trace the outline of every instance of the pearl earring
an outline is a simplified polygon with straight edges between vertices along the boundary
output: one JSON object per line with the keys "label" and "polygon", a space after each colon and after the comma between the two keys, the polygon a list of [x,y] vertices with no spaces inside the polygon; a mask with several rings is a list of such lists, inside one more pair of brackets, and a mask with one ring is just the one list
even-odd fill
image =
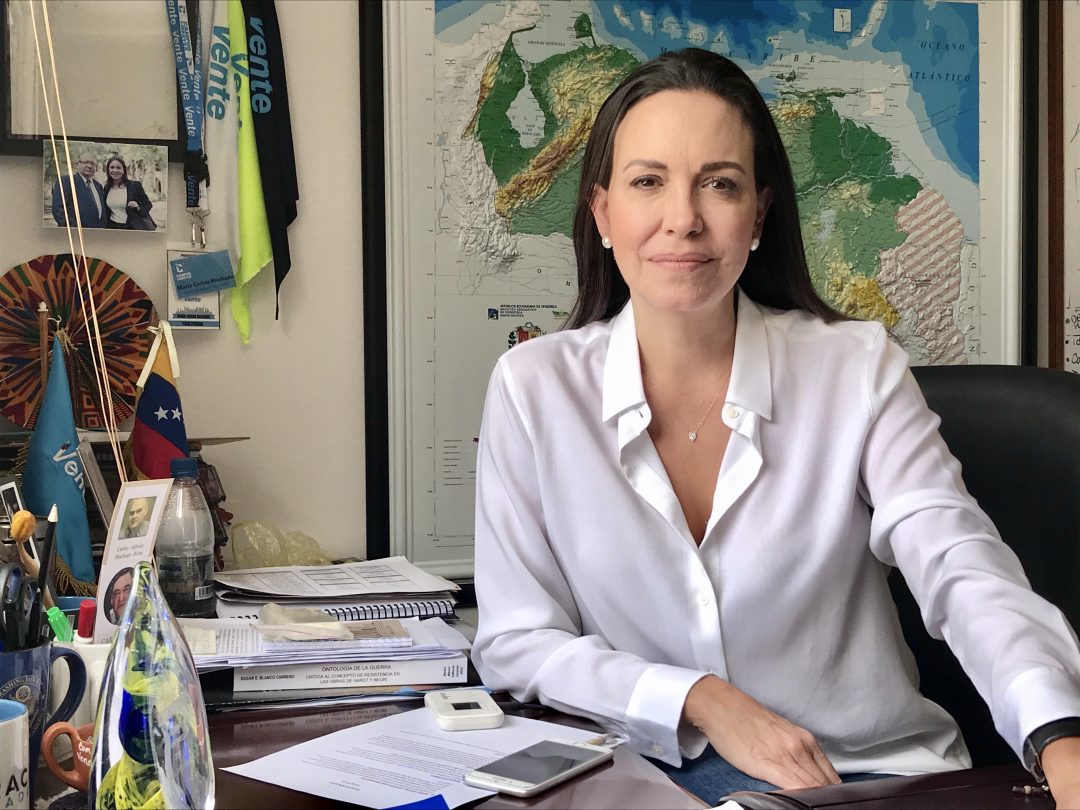
{"label": "pearl earring", "polygon": [[612,249],[612,242],[608,236],[603,236],[601,240],[602,246],[606,249]]}
{"label": "pearl earring", "polygon": [[750,251],[752,252],[757,250],[760,244],[760,240],[756,237],[751,240],[750,247]]}

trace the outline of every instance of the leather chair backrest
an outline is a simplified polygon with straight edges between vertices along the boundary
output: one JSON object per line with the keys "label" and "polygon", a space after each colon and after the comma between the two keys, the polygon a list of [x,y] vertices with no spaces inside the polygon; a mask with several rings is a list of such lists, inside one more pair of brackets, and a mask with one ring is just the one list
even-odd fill
{"label": "leather chair backrest", "polygon": [[[1022,562],[1034,590],[1062,610],[1075,629],[1080,625],[1080,375],[1033,367],[978,365],[922,367],[912,369],[930,408],[942,418],[940,433],[961,464],[965,484]],[[893,571],[889,579],[906,637],[919,665],[921,692],[948,710],[959,724],[976,766],[1016,761],[1014,755],[994,729],[989,711],[944,643],[931,639],[923,627],[919,611],[899,572]]]}

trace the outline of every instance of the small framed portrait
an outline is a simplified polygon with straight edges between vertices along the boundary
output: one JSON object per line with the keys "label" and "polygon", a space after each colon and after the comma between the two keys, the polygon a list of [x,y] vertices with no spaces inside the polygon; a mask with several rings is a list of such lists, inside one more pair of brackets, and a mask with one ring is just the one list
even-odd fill
{"label": "small framed portrait", "polygon": [[157,531],[164,509],[172,479],[155,479],[142,481],[130,481],[122,485],[112,512],[98,581],[97,604],[97,620],[94,633],[94,643],[104,643],[111,639],[131,595],[134,567],[138,562],[152,560]]}
{"label": "small framed portrait", "polygon": [[16,477],[2,477],[0,481],[0,525],[10,528],[12,515],[25,507]]}
{"label": "small framed portrait", "polygon": [[55,156],[50,141],[43,142],[42,224],[47,228],[64,228],[80,222],[84,229],[102,229],[129,232],[165,232],[167,219],[168,149],[164,146],[146,144],[69,141],[71,162],[69,175],[66,152],[61,151]]}
{"label": "small framed portrait", "polygon": [[118,623],[132,590],[134,570],[134,566],[127,566],[118,570],[111,578],[105,588],[105,597],[104,612],[106,620],[114,626]]}

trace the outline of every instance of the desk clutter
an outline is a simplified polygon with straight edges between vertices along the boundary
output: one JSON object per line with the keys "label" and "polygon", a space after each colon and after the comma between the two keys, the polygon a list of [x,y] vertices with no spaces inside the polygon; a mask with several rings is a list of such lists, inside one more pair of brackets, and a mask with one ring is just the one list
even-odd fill
{"label": "desk clutter", "polygon": [[416,699],[435,686],[466,683],[469,673],[466,638],[443,619],[454,620],[456,583],[424,571],[401,557],[328,566],[284,566],[217,573],[218,619],[207,621],[185,620],[183,624],[200,674],[209,710],[227,710]]}
{"label": "desk clutter", "polygon": [[261,608],[272,601],[292,607],[319,610],[340,621],[356,621],[369,619],[453,617],[456,601],[452,593],[461,589],[455,582],[424,571],[401,556],[382,559],[347,563],[331,566],[285,566],[217,572],[215,579],[217,598],[217,617],[224,619],[257,619]]}

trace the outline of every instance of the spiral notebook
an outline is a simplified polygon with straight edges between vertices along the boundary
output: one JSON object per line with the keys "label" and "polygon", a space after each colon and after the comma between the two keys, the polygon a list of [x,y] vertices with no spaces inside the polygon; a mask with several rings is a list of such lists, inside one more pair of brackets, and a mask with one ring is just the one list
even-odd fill
{"label": "spiral notebook", "polygon": [[[291,607],[307,607],[321,610],[339,621],[357,621],[393,618],[410,618],[453,617],[456,600],[447,594],[438,598],[415,598],[385,599],[376,601],[332,602],[320,602],[304,600],[290,600],[286,603]],[[238,601],[219,594],[217,605],[217,616],[223,619],[244,619],[257,620],[260,607],[270,598],[262,602],[250,600]]]}

